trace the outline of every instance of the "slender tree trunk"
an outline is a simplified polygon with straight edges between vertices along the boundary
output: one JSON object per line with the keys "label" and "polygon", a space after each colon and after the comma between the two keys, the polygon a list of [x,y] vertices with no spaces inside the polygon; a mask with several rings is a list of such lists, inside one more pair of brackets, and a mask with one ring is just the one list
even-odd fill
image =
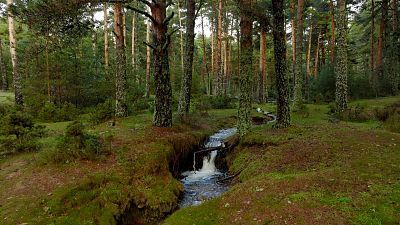
{"label": "slender tree trunk", "polygon": [[132,66],[132,70],[135,75],[135,80],[138,85],[140,83],[139,78],[139,77],[136,72],[137,72],[136,69],[136,16],[137,16],[136,12],[133,12],[132,17],[132,25],[131,42],[131,55],[132,59],[131,62]]}
{"label": "slender tree trunk", "polygon": [[4,60],[3,53],[3,43],[1,37],[0,39],[0,71],[2,79],[2,91],[7,91],[8,89],[8,84],[7,73]]}
{"label": "slender tree trunk", "polygon": [[223,94],[223,89],[222,78],[223,74],[222,59],[222,11],[223,10],[222,5],[222,0],[218,0],[218,11],[217,30],[217,38],[216,57],[216,85],[216,95],[219,96]]}
{"label": "slender tree trunk", "polygon": [[337,34],[337,52],[335,72],[336,78],[336,103],[338,112],[343,112],[347,107],[347,77],[348,73],[347,60],[347,17],[346,0],[338,0],[338,5]]}
{"label": "slender tree trunk", "polygon": [[295,77],[295,73],[296,57],[296,20],[296,0],[291,0],[290,4],[291,22],[290,20],[291,25],[292,35],[292,69],[294,77]]}
{"label": "slender tree trunk", "polygon": [[399,91],[399,78],[400,80],[399,71],[399,49],[399,45],[400,37],[398,23],[398,0],[392,0],[390,10],[391,8],[391,20],[392,18],[391,28],[392,28],[390,32],[387,32],[388,39],[391,39],[386,42],[387,43],[386,52],[387,59],[384,67],[385,67],[387,71],[386,74],[389,80],[390,92],[391,95],[396,96]]}
{"label": "slender tree trunk", "polygon": [[178,114],[181,116],[188,115],[189,111],[191,96],[192,77],[193,67],[194,44],[195,32],[194,34],[195,24],[195,0],[187,0],[187,11],[186,18],[187,16],[186,25],[186,40],[185,57],[184,72],[182,80],[180,100],[178,110]]}
{"label": "slender tree trunk", "polygon": [[[18,105],[23,105],[23,97],[22,92],[21,77],[19,72],[19,68],[17,54],[17,44],[14,20],[14,16],[11,11],[11,10],[8,10],[8,18],[9,31],[10,49],[12,63],[13,73],[13,83],[15,98],[15,104]],[[8,9],[13,5],[13,0],[7,0],[7,3]]]}
{"label": "slender tree trunk", "polygon": [[287,68],[286,63],[286,47],[285,36],[286,36],[284,24],[285,17],[284,14],[284,5],[283,0],[273,0],[272,3],[272,10],[274,21],[273,31],[274,49],[275,64],[276,82],[277,89],[278,93],[277,102],[277,121],[276,128],[285,128],[290,126],[290,118],[289,95],[289,83],[286,72]]}
{"label": "slender tree trunk", "polygon": [[[387,4],[388,0],[382,0],[382,11],[380,23],[380,28],[379,32],[378,45],[377,60],[377,64],[376,66],[378,70],[383,71],[382,65],[383,59],[383,53],[385,38],[384,36],[386,31],[386,26],[387,8]],[[380,72],[381,74],[384,72]]]}
{"label": "slender tree trunk", "polygon": [[[148,45],[146,48],[146,70],[145,89],[145,96],[147,99],[150,95],[150,82],[151,64],[151,49]],[[150,21],[147,22],[146,35],[146,42],[149,43],[151,42],[151,26]]]}
{"label": "slender tree trunk", "polygon": [[[184,42],[183,33],[182,28],[183,30],[181,14],[180,9],[181,9],[180,7],[179,0],[177,1],[178,13],[179,26],[180,38],[180,47],[181,65],[181,70],[184,75],[185,71],[184,58]],[[172,80],[174,80],[173,78]]]}
{"label": "slender tree trunk", "polygon": [[332,66],[334,63],[334,57],[335,51],[334,53],[335,47],[335,12],[334,14],[335,10],[333,0],[330,0],[331,16],[331,45],[330,54],[330,62]]}
{"label": "slender tree trunk", "polygon": [[315,56],[314,71],[314,76],[317,76],[318,74],[319,59],[320,43],[321,36],[321,32],[319,32],[317,42],[317,47],[315,52]]}
{"label": "slender tree trunk", "polygon": [[265,102],[265,91],[266,71],[266,42],[267,34],[266,30],[264,26],[261,26],[260,43],[260,53],[259,72],[258,92],[258,101],[260,104]]}
{"label": "slender tree trunk", "polygon": [[295,70],[295,77],[294,98],[294,107],[297,109],[301,108],[301,106],[303,103],[303,96],[302,92],[304,80],[303,82],[303,61],[302,57],[303,49],[303,22],[304,4],[304,0],[298,0],[297,15],[296,24],[297,22],[296,37],[296,55],[295,53],[296,58],[295,63],[296,61]]}
{"label": "slender tree trunk", "polygon": [[105,68],[106,72],[108,70],[109,62],[109,52],[108,35],[108,18],[107,7],[108,9],[107,3],[104,3],[103,9],[104,19],[104,52]]}
{"label": "slender tree trunk", "polygon": [[374,60],[375,52],[375,4],[374,0],[372,0],[371,5],[371,28],[370,41],[371,45],[370,54],[370,69],[371,73],[374,73],[375,65],[375,58]]}
{"label": "slender tree trunk", "polygon": [[122,10],[123,14],[123,20],[122,25],[123,23],[123,29],[124,43],[124,47],[128,46],[127,45],[126,42],[127,38],[126,21],[126,16],[124,12],[124,10]]}
{"label": "slender tree trunk", "polygon": [[307,68],[307,76],[311,76],[311,71],[310,67],[311,55],[312,39],[312,37],[313,25],[311,24],[310,26],[308,43],[307,60],[306,66]]}
{"label": "slender tree trunk", "polygon": [[250,123],[251,117],[250,115],[252,95],[252,84],[251,80],[253,72],[253,46],[252,39],[253,23],[252,12],[251,12],[253,3],[252,0],[239,0],[240,26],[240,31],[241,37],[240,44],[241,48],[240,67],[239,94],[238,122],[238,127],[239,135],[242,136],[247,133],[250,128]]}
{"label": "slender tree trunk", "polygon": [[50,77],[49,60],[49,55],[48,44],[48,40],[49,36],[47,34],[46,39],[45,51],[46,67],[46,71],[47,87],[47,92],[48,102],[52,101],[51,100],[51,92]]}
{"label": "slender tree trunk", "polygon": [[122,3],[117,1],[114,5],[114,30],[116,42],[116,84],[116,108],[115,115],[122,117],[127,115],[126,91],[127,82],[126,73],[126,63],[125,46],[125,42],[123,16]]}
{"label": "slender tree trunk", "polygon": [[[206,49],[206,45],[204,29],[204,20],[203,15],[201,15],[202,17],[201,21],[202,35],[202,42],[203,60],[203,65],[202,70],[203,72],[204,70],[202,79],[204,86],[205,84],[206,88],[207,95],[211,95],[210,78],[209,70],[208,65],[207,54]],[[204,78],[204,71],[207,76],[207,79]]]}
{"label": "slender tree trunk", "polygon": [[153,19],[152,29],[153,39],[154,74],[155,86],[155,100],[154,125],[160,127],[172,127],[172,92],[170,80],[169,61],[169,57],[168,48],[170,44],[171,38],[170,34],[168,34],[168,26],[169,20],[166,16],[166,9],[167,7],[166,0],[161,0],[157,1],[153,1],[150,6]]}

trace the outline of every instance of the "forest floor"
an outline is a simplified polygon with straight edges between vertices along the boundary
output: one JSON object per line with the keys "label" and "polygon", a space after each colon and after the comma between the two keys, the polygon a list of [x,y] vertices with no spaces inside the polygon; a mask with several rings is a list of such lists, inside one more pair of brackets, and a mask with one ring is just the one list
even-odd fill
{"label": "forest floor", "polygon": [[[252,131],[228,157],[231,173],[242,171],[229,191],[222,196],[198,206],[181,209],[170,216],[164,223],[173,225],[186,224],[193,225],[226,224],[400,224],[400,134],[386,131],[379,122],[373,120],[362,123],[341,122],[335,123],[328,122],[328,105],[308,105],[309,115],[293,114],[293,127],[283,130],[272,129],[272,125],[256,126]],[[190,118],[185,122],[177,123],[171,130],[151,127],[151,114],[142,114],[118,120],[113,128],[106,123],[90,127],[90,133],[112,137],[110,144],[111,153],[105,157],[96,161],[82,160],[56,164],[49,162],[48,155],[56,146],[59,136],[63,134],[69,122],[45,124],[49,131],[49,136],[41,141],[43,147],[40,152],[22,154],[0,158],[0,219],[2,224],[113,224],[114,217],[130,206],[132,199],[139,208],[148,209],[145,216],[161,217],[176,206],[177,198],[182,187],[170,172],[171,158],[184,154],[205,137],[218,129],[234,126],[236,110],[210,110],[207,116],[199,114]],[[400,100],[400,97],[352,102],[352,104],[363,104],[367,107],[381,107]],[[274,111],[274,105],[261,105],[264,110]]]}
{"label": "forest floor", "polygon": [[[400,224],[400,134],[385,130],[379,122],[372,120],[362,123],[341,122],[335,123],[328,122],[327,105],[308,105],[309,116],[293,114],[293,126],[284,130],[277,130],[268,125],[259,126],[243,139],[238,147],[229,157],[231,173],[241,172],[231,190],[220,197],[200,205],[179,210],[166,220],[165,224],[173,225],[186,224],[190,225],[235,224],[277,224],[372,224]],[[355,101],[350,105],[362,105],[370,109],[374,107],[382,107],[400,100],[400,97]],[[270,106],[264,105],[260,108],[273,110]]]}

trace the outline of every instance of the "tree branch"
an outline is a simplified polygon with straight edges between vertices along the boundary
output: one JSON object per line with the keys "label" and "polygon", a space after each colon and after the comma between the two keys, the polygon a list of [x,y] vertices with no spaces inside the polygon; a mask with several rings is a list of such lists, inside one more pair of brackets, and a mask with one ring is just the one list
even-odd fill
{"label": "tree branch", "polygon": [[200,0],[200,2],[197,10],[195,14],[195,18],[197,18],[200,11],[203,6],[204,2],[203,0]]}
{"label": "tree branch", "polygon": [[144,44],[154,50],[156,49],[154,46],[144,41],[143,42]]}
{"label": "tree branch", "polygon": [[163,23],[164,25],[168,25],[168,24],[170,21],[174,16],[174,12],[172,12],[169,16],[164,19]]}
{"label": "tree branch", "polygon": [[155,18],[148,13],[139,9],[133,7],[128,5],[126,5],[126,9],[127,8],[136,12],[145,16],[150,19],[153,23],[157,23],[156,22]]}
{"label": "tree branch", "polygon": [[146,0],[137,0],[145,4],[150,7],[152,7],[152,3]]}

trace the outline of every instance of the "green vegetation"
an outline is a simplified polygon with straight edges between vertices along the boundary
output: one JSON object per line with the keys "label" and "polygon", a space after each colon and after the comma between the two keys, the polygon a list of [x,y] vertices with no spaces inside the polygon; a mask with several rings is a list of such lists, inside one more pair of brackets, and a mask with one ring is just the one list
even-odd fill
{"label": "green vegetation", "polygon": [[[228,156],[229,168],[233,174],[240,172],[232,188],[222,196],[198,206],[186,208],[179,210],[166,220],[165,224],[177,225],[182,224],[340,224],[396,224],[400,222],[400,184],[398,180],[400,155],[400,134],[385,130],[386,125],[373,117],[367,120],[376,122],[345,122],[333,123],[329,122],[328,107],[324,105],[308,105],[310,117],[294,114],[294,126],[284,130],[275,130],[269,124],[255,128],[242,140],[240,145]],[[391,108],[400,98],[394,97],[375,100],[364,100],[351,102],[351,106],[364,105],[364,111],[383,110]],[[398,125],[399,120],[390,121]]]}

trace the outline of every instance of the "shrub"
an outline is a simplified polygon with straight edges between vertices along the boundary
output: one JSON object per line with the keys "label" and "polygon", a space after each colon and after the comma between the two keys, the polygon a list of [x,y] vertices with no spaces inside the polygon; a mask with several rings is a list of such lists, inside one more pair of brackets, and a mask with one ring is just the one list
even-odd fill
{"label": "shrub", "polygon": [[68,126],[66,130],[65,135],[59,139],[56,148],[46,152],[46,161],[52,161],[58,163],[68,162],[81,159],[86,159],[93,160],[98,158],[106,153],[105,149],[102,146],[102,142],[98,136],[87,133],[82,123],[75,121]]}
{"label": "shrub", "polygon": [[196,104],[197,104],[199,108],[207,108],[207,110],[211,108],[214,109],[227,109],[234,108],[235,106],[234,99],[227,96],[204,96],[198,99]]}
{"label": "shrub", "polygon": [[70,121],[76,119],[79,114],[79,110],[72,104],[67,102],[59,106],[55,104],[50,102],[46,102],[43,107],[40,108],[37,114],[38,119],[43,120],[41,121],[51,122]]}
{"label": "shrub", "polygon": [[365,122],[375,117],[362,106],[358,104],[358,105],[351,107],[346,110],[341,114],[341,118],[346,121],[359,122]]}
{"label": "shrub", "polygon": [[384,123],[384,127],[388,130],[394,132],[400,133],[400,113],[395,113],[391,115],[390,115],[386,121]]}
{"label": "shrub", "polygon": [[44,126],[34,124],[31,117],[27,114],[19,111],[15,111],[8,114],[2,119],[1,124],[1,133],[4,137],[0,148],[3,154],[8,154],[12,153],[19,152],[35,151],[39,149],[38,139],[45,135],[45,130]]}
{"label": "shrub", "polygon": [[114,102],[112,99],[108,99],[103,103],[98,104],[97,106],[93,108],[93,109],[90,113],[90,117],[89,121],[93,124],[98,124],[106,121],[111,119],[114,115]]}

